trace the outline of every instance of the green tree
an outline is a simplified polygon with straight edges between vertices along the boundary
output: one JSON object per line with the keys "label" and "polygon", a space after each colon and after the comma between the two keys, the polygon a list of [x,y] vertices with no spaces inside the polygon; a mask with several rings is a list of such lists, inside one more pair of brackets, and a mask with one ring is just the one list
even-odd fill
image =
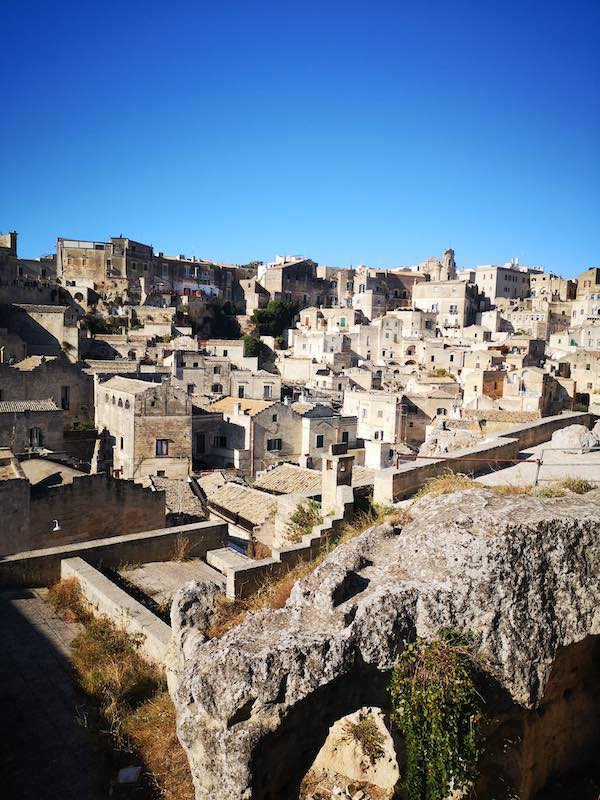
{"label": "green tree", "polygon": [[260,356],[262,344],[259,339],[249,335],[243,335],[244,347],[244,357],[256,357]]}
{"label": "green tree", "polygon": [[281,336],[290,327],[295,316],[298,312],[298,304],[290,301],[283,301],[271,300],[264,309],[255,309],[252,316],[252,320],[259,335],[264,335],[277,337]]}

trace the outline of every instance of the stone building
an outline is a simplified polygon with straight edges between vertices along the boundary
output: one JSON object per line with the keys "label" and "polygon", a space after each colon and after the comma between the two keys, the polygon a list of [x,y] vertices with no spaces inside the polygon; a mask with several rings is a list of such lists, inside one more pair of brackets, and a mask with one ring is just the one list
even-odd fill
{"label": "stone building", "polygon": [[480,296],[476,285],[459,280],[444,280],[440,281],[428,281],[415,285],[413,292],[413,308],[437,314],[438,327],[442,329],[455,328],[459,329],[475,323],[477,313],[486,309],[485,302]]}
{"label": "stone building", "polygon": [[519,267],[515,261],[502,266],[488,265],[477,267],[475,271],[475,281],[480,292],[493,304],[502,299],[520,299],[528,297],[530,293],[530,283],[531,275],[534,271],[525,267]]}
{"label": "stone building", "polygon": [[63,438],[63,412],[51,399],[42,400],[0,400],[0,446],[10,449],[13,453],[17,454],[35,451],[43,449],[51,451],[62,451],[64,443]]}
{"label": "stone building", "polygon": [[120,296],[129,298],[133,303],[143,303],[147,297],[166,295],[190,295],[196,293],[203,296],[218,298],[221,302],[233,301],[240,274],[245,274],[237,268],[181,255],[170,257],[161,252],[155,253],[152,245],[140,243],[125,237],[113,237],[105,242],[72,240],[60,237],[57,241],[57,277],[62,284],[80,293],[83,301],[83,289],[91,288],[103,295],[113,298]]}
{"label": "stone building", "polygon": [[369,391],[349,390],[344,392],[342,415],[346,417],[357,417],[357,436],[362,439],[382,441],[387,443],[394,444],[404,441],[403,429],[402,396],[382,391]]}
{"label": "stone building", "polygon": [[137,478],[149,475],[170,478],[186,478],[190,472],[192,455],[192,402],[186,391],[163,382],[158,384],[120,376],[115,376],[103,382],[97,382],[95,389],[95,420],[98,431],[105,431],[108,447],[112,449],[112,468],[115,474],[123,478]]}
{"label": "stone building", "polygon": [[12,283],[17,277],[17,233],[14,231],[6,233],[0,233],[0,283]]}
{"label": "stone building", "polygon": [[261,266],[258,272],[258,279],[260,283],[269,293],[270,299],[290,301],[297,304],[302,308],[313,305],[331,307],[337,302],[337,281],[317,277],[317,264],[310,259],[294,256],[276,257],[274,262]]}
{"label": "stone building", "polygon": [[0,305],[0,327],[5,328],[12,334],[18,336],[26,343],[28,355],[58,356],[62,353],[72,362],[77,362],[79,351],[79,324],[76,310],[72,307],[55,305],[17,303],[13,304]]}
{"label": "stone building", "polygon": [[64,356],[58,357],[31,356],[11,366],[0,363],[0,400],[28,401],[33,400],[43,401],[49,398],[62,410],[64,423],[69,427],[77,427],[82,423],[94,421],[94,397],[93,378],[78,365],[70,363]]}
{"label": "stone building", "polygon": [[262,400],[254,400],[226,397],[210,405],[208,410],[223,414],[223,421],[219,429],[215,430],[211,440],[207,444],[210,452],[206,454],[205,460],[210,459],[215,466],[233,467],[251,476],[273,464],[288,460],[298,462],[302,452],[301,415],[297,414],[287,403]]}

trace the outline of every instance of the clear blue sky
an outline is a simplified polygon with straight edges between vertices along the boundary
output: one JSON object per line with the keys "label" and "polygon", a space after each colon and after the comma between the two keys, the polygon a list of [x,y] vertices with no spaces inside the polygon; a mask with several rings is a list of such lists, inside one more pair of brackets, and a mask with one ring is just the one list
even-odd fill
{"label": "clear blue sky", "polygon": [[0,58],[0,230],[18,229],[21,255],[31,258],[54,249],[56,235],[98,239],[123,234],[171,254],[179,252],[239,263],[286,253],[307,254],[322,264],[383,266],[415,263],[452,245],[460,264],[501,263],[513,256],[571,275],[600,262],[600,2],[596,0],[370,2],[363,1],[241,2],[116,2],[3,0]]}

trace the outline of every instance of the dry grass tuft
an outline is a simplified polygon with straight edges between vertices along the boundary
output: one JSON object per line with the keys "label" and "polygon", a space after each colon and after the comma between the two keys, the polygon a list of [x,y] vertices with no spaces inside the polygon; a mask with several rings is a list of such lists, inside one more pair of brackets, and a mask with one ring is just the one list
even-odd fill
{"label": "dry grass tuft", "polygon": [[386,754],[383,747],[385,739],[370,712],[360,716],[357,722],[346,721],[344,728],[344,732],[345,738],[353,740],[359,744],[363,752],[369,759],[372,765]]}
{"label": "dry grass tuft", "polygon": [[476,488],[481,488],[481,485],[468,476],[460,473],[455,473],[447,471],[436,477],[430,479],[414,494],[414,499],[417,500],[427,495],[433,497],[454,493],[465,489]]}
{"label": "dry grass tuft", "polygon": [[81,592],[80,584],[76,578],[70,578],[62,580],[50,587],[47,596],[47,600],[59,617],[67,622],[75,623],[76,622],[82,623],[88,618],[90,613],[87,608]]}
{"label": "dry grass tuft", "polygon": [[127,717],[124,723],[125,734],[135,743],[137,749],[142,755],[146,765],[163,800],[194,800],[194,791],[187,759],[176,735],[176,724],[175,709],[167,691],[163,690],[156,693]]}
{"label": "dry grass tuft", "polygon": [[583,494],[592,491],[597,487],[589,481],[582,478],[572,477],[569,476],[562,479],[555,484],[559,488],[578,494]]}
{"label": "dry grass tuft", "polygon": [[126,633],[106,617],[93,615],[90,607],[83,597],[76,578],[59,582],[49,590],[48,599],[62,619],[82,623],[82,629],[72,642],[71,657],[81,687],[95,702],[100,716],[104,723],[99,731],[102,736],[107,726],[116,751],[136,751],[149,772],[149,777],[161,796],[167,800],[193,800],[194,793],[187,760],[176,735],[175,710],[166,689],[164,673],[157,665],[148,663],[139,653],[141,638]]}
{"label": "dry grass tuft", "polygon": [[195,547],[194,543],[187,537],[180,535],[178,535],[175,540],[171,560],[176,561],[183,562],[191,560],[193,557],[193,551]]}

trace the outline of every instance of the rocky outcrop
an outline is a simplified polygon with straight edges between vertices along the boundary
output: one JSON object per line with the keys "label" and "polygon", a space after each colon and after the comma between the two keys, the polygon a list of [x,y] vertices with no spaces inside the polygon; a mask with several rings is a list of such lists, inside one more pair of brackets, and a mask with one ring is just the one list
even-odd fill
{"label": "rocky outcrop", "polygon": [[556,431],[552,434],[551,443],[552,448],[569,452],[574,451],[584,453],[600,445],[600,432],[597,424],[591,432],[585,425],[571,425]]}
{"label": "rocky outcrop", "polygon": [[[388,675],[403,644],[417,635],[432,638],[444,626],[472,632],[493,677],[493,690],[506,724],[518,725],[516,714],[541,706],[557,653],[600,632],[600,507],[579,495],[548,499],[525,496],[503,497],[481,488],[433,499],[424,498],[411,508],[415,520],[401,529],[387,524],[371,529],[333,552],[309,577],[297,583],[284,609],[256,613],[218,640],[205,640],[214,601],[203,584],[188,585],[174,601],[172,617],[177,657],[171,686],[178,717],[178,733],[189,759],[198,800],[278,800],[297,797],[299,782],[312,764],[334,721],[364,706],[386,707]],[[503,774],[503,785],[520,791],[522,800],[533,795],[545,778],[537,759],[522,754],[527,731],[522,727],[509,733],[520,748]],[[560,725],[567,741],[543,740],[549,768],[559,770],[563,759],[573,759],[574,741],[583,736],[581,719],[569,726],[566,709]],[[576,680],[568,669],[556,685],[557,702],[567,702],[560,680]],[[482,798],[502,795],[482,791]]]}

